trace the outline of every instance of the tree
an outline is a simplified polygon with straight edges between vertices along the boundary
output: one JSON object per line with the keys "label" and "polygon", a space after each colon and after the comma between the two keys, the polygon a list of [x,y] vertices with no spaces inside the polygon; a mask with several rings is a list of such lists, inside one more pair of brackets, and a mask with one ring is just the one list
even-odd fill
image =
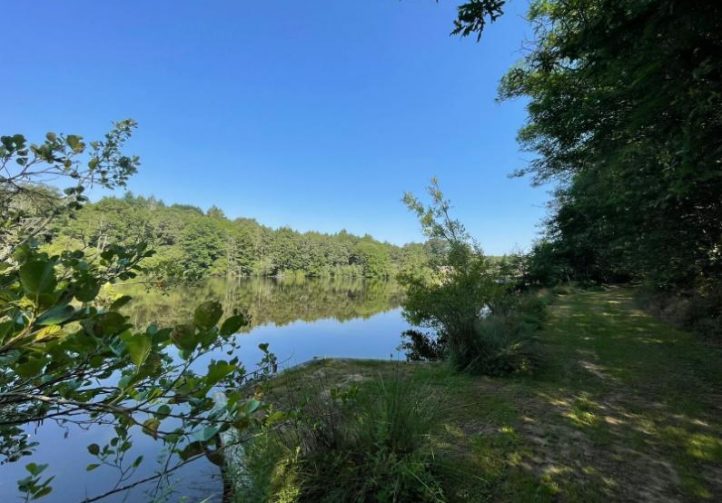
{"label": "tree", "polygon": [[[211,360],[203,371],[196,370],[198,360],[213,349],[234,347],[233,335],[247,321],[241,313],[233,313],[222,322],[223,312],[219,302],[207,302],[198,306],[188,323],[166,328],[151,326],[144,330],[134,328],[120,310],[130,297],[119,297],[106,309],[95,303],[101,284],[136,277],[142,261],[152,254],[145,242],[124,247],[111,241],[89,254],[79,248],[51,255],[37,249],[37,239],[54,217],[72,217],[87,199],[82,195],[87,184],[98,183],[107,188],[121,187],[137,167],[139,159],[122,154],[121,149],[136,123],[122,120],[101,142],[90,142],[89,160],[81,166],[80,157],[87,148],[81,136],[48,134],[44,143],[28,145],[23,135],[1,137],[0,163],[6,175],[0,178],[3,253],[0,268],[0,455],[4,461],[15,462],[32,453],[35,445],[23,431],[24,425],[53,423],[112,428],[115,434],[105,445],[89,444],[86,450],[97,460],[86,467],[90,472],[102,464],[118,467],[121,490],[143,459],[125,460],[138,430],[164,444],[171,453],[165,473],[204,455],[218,463],[223,451],[220,433],[233,427],[243,429],[254,422],[262,405],[244,390],[248,375],[237,359]],[[32,500],[50,493],[52,477],[43,478],[46,465],[27,464],[28,477],[19,482],[19,488]],[[73,182],[61,197],[32,183],[46,172]],[[39,219],[27,203],[53,203],[52,218]],[[274,357],[267,353],[266,362],[272,365]]]}
{"label": "tree", "polygon": [[450,216],[450,202],[445,199],[435,178],[427,190],[432,201],[428,207],[411,194],[406,194],[403,199],[408,208],[417,214],[424,233],[429,239],[444,243],[445,252],[428,266],[428,272],[418,269],[402,273],[399,279],[406,289],[406,298],[403,304],[403,314],[412,324],[433,329],[446,348],[454,366],[459,369],[467,369],[481,358],[484,349],[480,347],[477,326],[486,311],[504,296],[506,288],[498,282],[492,265],[480,248],[468,234],[462,224]]}
{"label": "tree", "polygon": [[539,155],[521,174],[530,173],[538,183],[553,180],[561,182],[550,227],[550,237],[568,251],[571,265],[578,275],[604,281],[632,276],[646,281],[658,289],[690,288],[722,279],[719,251],[722,241],[722,119],[720,115],[722,74],[722,7],[718,2],[589,0],[579,2],[533,1],[529,13],[537,34],[537,45],[502,81],[501,98],[529,97],[529,123],[518,134],[523,146]]}

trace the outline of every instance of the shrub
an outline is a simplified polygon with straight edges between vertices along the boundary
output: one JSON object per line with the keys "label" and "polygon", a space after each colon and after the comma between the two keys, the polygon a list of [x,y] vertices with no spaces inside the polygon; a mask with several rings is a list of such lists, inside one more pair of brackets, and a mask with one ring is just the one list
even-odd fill
{"label": "shrub", "polygon": [[330,393],[312,394],[306,404],[296,412],[294,421],[283,428],[269,431],[248,449],[246,466],[249,482],[237,493],[237,501],[250,501],[254,497],[274,495],[269,501],[286,502],[429,502],[444,501],[443,493],[434,475],[434,460],[428,438],[433,424],[432,408],[427,405],[425,391],[397,376],[392,379],[376,381],[364,385]]}
{"label": "shrub", "polygon": [[460,338],[464,343],[458,342],[453,351],[449,351],[446,335],[436,336],[416,330],[407,330],[402,334],[406,339],[401,346],[406,352],[407,359],[412,361],[427,360],[438,360],[447,357],[455,369],[476,374],[500,375],[523,371],[531,371],[541,363],[540,351],[536,335],[537,331],[541,329],[546,318],[546,299],[536,294],[508,295],[502,298],[489,310],[487,316],[478,318],[466,337]]}
{"label": "shrub", "polygon": [[654,290],[648,287],[641,290],[638,299],[642,306],[656,316],[664,320],[686,329],[692,330],[707,339],[722,342],[722,287],[715,285],[705,285],[698,288],[676,292]]}
{"label": "shrub", "polygon": [[463,225],[449,216],[450,203],[445,199],[434,179],[429,190],[433,202],[428,208],[411,195],[405,197],[406,204],[418,215],[425,233],[428,237],[443,242],[437,260],[429,264],[430,273],[408,273],[400,275],[399,280],[406,288],[406,298],[403,304],[405,318],[414,325],[434,329],[435,339],[419,332],[405,333],[412,340],[403,346],[411,358],[446,354],[455,369],[493,375],[527,369],[535,359],[532,354],[534,346],[531,342],[533,333],[542,324],[544,305],[530,296],[521,296],[513,287],[520,264],[494,264],[466,232]]}

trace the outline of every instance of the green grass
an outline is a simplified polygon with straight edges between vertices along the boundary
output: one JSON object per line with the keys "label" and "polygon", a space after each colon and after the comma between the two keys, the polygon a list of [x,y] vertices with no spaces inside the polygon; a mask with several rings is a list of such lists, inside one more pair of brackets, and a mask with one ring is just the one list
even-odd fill
{"label": "green grass", "polygon": [[428,386],[438,407],[439,423],[433,437],[441,478],[449,501],[722,501],[722,350],[703,344],[697,337],[660,322],[634,307],[632,290],[614,288],[600,291],[574,291],[555,297],[542,336],[545,364],[535,375],[506,378],[472,377],[453,373],[441,364],[396,364],[385,362],[321,361],[280,377],[277,389],[303,385],[303,376],[320,376],[330,382],[341,382],[351,376],[372,379],[401,371],[406,378]]}

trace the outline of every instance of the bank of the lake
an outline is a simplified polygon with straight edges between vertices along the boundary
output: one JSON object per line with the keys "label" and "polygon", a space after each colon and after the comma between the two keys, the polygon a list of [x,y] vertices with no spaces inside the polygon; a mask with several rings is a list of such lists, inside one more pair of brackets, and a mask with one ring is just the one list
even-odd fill
{"label": "bank of the lake", "polygon": [[722,493],[722,351],[706,345],[695,337],[656,320],[635,307],[632,290],[612,288],[602,291],[577,291],[555,296],[545,328],[541,334],[545,363],[537,375],[506,378],[475,377],[451,373],[443,364],[410,364],[363,360],[321,360],[280,375],[273,385],[271,394],[280,390],[318,389],[319,381],[330,387],[344,382],[362,387],[397,376],[429,389],[439,416],[432,435],[441,479],[448,501],[482,501],[721,501]]}
{"label": "bank of the lake", "polygon": [[[291,279],[246,278],[238,279],[210,278],[193,284],[160,290],[147,290],[142,283],[105,287],[102,294],[106,302],[120,295],[130,295],[133,299],[123,310],[140,330],[149,325],[172,326],[192,319],[194,309],[202,301],[217,300],[222,304],[226,317],[237,311],[248,314],[249,323],[234,336],[239,348],[221,348],[198,361],[198,372],[205,371],[209,359],[228,359],[227,349],[250,371],[254,369],[263,355],[257,345],[265,342],[277,356],[281,369],[318,357],[351,357],[390,360],[404,357],[397,349],[401,341],[401,333],[409,327],[400,312],[401,288],[393,281],[366,281],[348,278],[328,279]],[[32,461],[49,464],[55,476],[53,492],[42,500],[48,503],[73,502],[96,496],[114,487],[118,479],[118,470],[105,465],[90,472],[85,468],[96,459],[88,453],[86,446],[92,443],[103,444],[112,433],[112,426],[101,426],[87,430],[69,425],[65,427],[46,422],[43,428],[28,427],[31,438],[40,442]],[[169,501],[221,501],[222,488],[218,467],[203,458],[172,473],[165,494]],[[142,455],[145,460],[128,484],[151,475],[158,469],[163,453],[160,443],[145,435],[139,435],[128,459]],[[11,463],[4,466],[0,486],[0,500],[20,498],[15,481],[25,476],[24,463]],[[102,499],[107,502],[146,501],[156,485],[156,480]]]}

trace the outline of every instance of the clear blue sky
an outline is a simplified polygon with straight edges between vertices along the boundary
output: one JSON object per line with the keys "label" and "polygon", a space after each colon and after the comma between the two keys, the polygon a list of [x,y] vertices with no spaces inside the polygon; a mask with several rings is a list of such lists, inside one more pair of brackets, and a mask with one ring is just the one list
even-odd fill
{"label": "clear blue sky", "polygon": [[438,176],[460,219],[492,255],[528,246],[538,231],[548,193],[521,179],[509,179],[507,174],[529,161],[530,154],[520,152],[514,136],[525,119],[524,102],[494,102],[499,78],[522,55],[521,48],[531,31],[523,18],[527,1],[511,2],[504,17],[488,29],[481,42],[448,36],[459,0],[387,0],[169,1],[129,1],[121,2],[36,0],[4,3],[0,128],[2,134],[19,132],[39,141],[46,131],[80,133],[90,140],[105,131],[113,120],[131,117],[141,124],[128,150],[141,156],[143,165],[128,187],[132,192],[207,208],[215,203],[230,217],[251,217],[266,225],[333,232],[343,229],[397,243],[422,239],[417,224],[399,201],[404,191],[422,192],[430,177]]}

